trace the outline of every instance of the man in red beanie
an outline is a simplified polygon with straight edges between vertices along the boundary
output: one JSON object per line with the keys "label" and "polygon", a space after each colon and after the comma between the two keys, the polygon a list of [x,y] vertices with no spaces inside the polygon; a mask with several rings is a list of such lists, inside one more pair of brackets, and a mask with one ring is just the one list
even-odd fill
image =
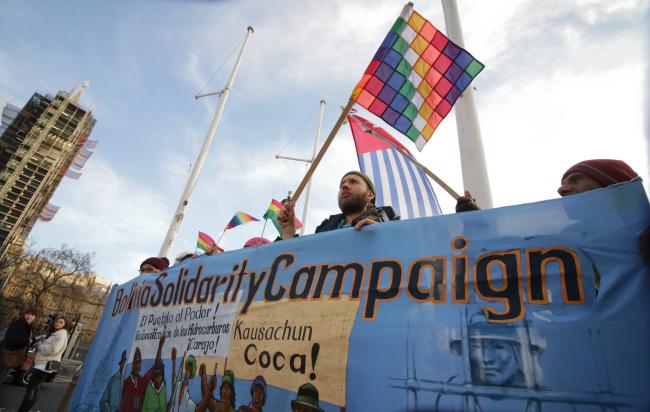
{"label": "man in red beanie", "polygon": [[[609,186],[618,183],[627,182],[639,176],[628,164],[620,160],[610,159],[593,159],[583,161],[574,165],[565,172],[561,180],[561,185],[558,192],[562,197],[585,192],[592,190]],[[481,209],[476,204],[470,193],[466,191],[464,196],[460,197],[457,202],[456,208],[456,212],[462,212]]]}
{"label": "man in red beanie", "polygon": [[169,266],[169,260],[165,257],[149,257],[142,262],[140,266],[140,273],[158,273],[168,268]]}
{"label": "man in red beanie", "polygon": [[[563,197],[578,194],[593,190],[610,186],[614,184],[626,182],[634,179],[639,176],[628,164],[623,161],[614,159],[592,159],[580,162],[572,166],[563,174],[558,192]],[[466,191],[464,196],[458,199],[456,207],[456,212],[461,212],[475,210],[481,210],[472,198],[470,193]],[[640,247],[641,253],[647,263],[650,264],[650,227],[640,234]]]}
{"label": "man in red beanie", "polygon": [[[614,184],[626,182],[637,178],[638,174],[627,164],[621,160],[609,159],[594,159],[582,161],[576,164],[567,170],[562,177],[558,193],[563,197],[610,186]],[[641,233],[639,246],[642,255],[647,263],[650,264],[650,226]]]}
{"label": "man in red beanie", "polygon": [[557,192],[563,197],[609,186],[618,183],[627,182],[639,176],[631,167],[621,160],[609,159],[593,159],[583,161],[574,165],[565,172],[561,180],[561,185]]}

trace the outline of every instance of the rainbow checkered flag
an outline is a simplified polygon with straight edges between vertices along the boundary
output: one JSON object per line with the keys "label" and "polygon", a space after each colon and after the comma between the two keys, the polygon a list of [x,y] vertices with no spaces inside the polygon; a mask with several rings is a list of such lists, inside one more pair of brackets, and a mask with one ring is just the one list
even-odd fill
{"label": "rainbow checkered flag", "polygon": [[242,224],[260,220],[244,212],[238,211],[234,215],[228,224],[226,225],[225,230],[231,229]]}
{"label": "rainbow checkered flag", "polygon": [[458,98],[485,66],[469,53],[455,44],[412,8],[412,4],[408,3],[405,7],[378,50],[352,94],[352,100],[368,110],[405,135],[416,144],[417,148],[421,151],[441,122],[447,115]]}

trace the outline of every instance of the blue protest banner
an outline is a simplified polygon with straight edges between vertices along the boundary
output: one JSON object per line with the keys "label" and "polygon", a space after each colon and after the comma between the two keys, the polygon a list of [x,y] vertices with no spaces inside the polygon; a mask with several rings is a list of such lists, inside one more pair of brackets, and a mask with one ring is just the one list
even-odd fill
{"label": "blue protest banner", "polygon": [[144,274],[112,290],[74,396],[70,411],[116,411],[291,410],[299,406],[315,411],[650,411],[650,298],[650,271],[639,253],[639,235],[650,223],[650,207],[640,180],[583,194],[525,205],[373,225],[358,230],[344,229],[195,259],[158,274]]}

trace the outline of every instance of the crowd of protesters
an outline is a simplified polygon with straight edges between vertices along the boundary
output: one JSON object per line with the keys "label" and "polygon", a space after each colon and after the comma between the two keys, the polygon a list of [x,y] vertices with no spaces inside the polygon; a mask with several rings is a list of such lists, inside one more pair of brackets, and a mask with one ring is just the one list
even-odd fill
{"label": "crowd of protesters", "polygon": [[[378,207],[375,203],[376,193],[374,184],[368,176],[358,171],[351,171],[343,175],[339,184],[338,205],[341,213],[331,215],[315,228],[315,233],[319,233],[349,227],[359,230],[368,225],[400,219],[391,206],[387,205]],[[592,159],[579,162],[568,169],[562,176],[558,193],[563,197],[607,187],[614,184],[628,182],[640,176],[624,161],[613,159]],[[295,201],[287,198],[277,216],[283,232],[276,240],[286,240],[297,236],[295,222]],[[140,273],[155,273],[169,268],[169,261],[163,257],[151,257],[141,263]],[[464,196],[458,197],[455,209],[457,213],[481,210],[469,191],[465,191]],[[641,253],[648,264],[650,264],[650,227],[639,235]],[[258,247],[271,242],[266,238],[256,237],[248,240],[243,247]],[[175,259],[175,264],[198,257],[195,252],[183,252]],[[214,247],[206,251],[206,255],[223,252],[219,249]]]}

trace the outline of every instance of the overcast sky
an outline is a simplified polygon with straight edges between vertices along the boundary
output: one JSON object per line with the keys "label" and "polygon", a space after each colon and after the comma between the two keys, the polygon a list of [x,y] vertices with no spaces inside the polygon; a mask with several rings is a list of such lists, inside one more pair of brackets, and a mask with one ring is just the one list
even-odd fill
{"label": "overcast sky", "polygon": [[[21,107],[34,92],[54,94],[90,80],[81,104],[91,107],[98,122],[90,138],[101,141],[78,181],[65,178],[50,202],[62,207],[51,223],[38,222],[30,236],[38,248],[66,243],[85,252],[94,252],[97,274],[116,283],[135,277],[140,261],[157,254],[217,104],[217,98],[196,101],[193,97],[223,64],[206,91],[221,90],[225,84],[248,25],[255,29],[209,154],[170,257],[194,248],[198,229],[217,237],[237,209],[261,218],[272,198],[280,199],[296,188],[307,168],[303,165],[274,159],[281,150],[285,156],[310,157],[321,98],[327,101],[322,135],[326,137],[374,53],[403,7],[403,2],[384,0],[219,1],[157,0],[95,2],[4,0],[0,6],[0,106],[9,102]],[[495,207],[555,198],[561,175],[570,165],[587,158],[616,158],[625,160],[642,176],[647,190],[650,122],[648,118],[649,12],[647,1],[528,0],[458,1],[467,50],[487,66],[473,84]],[[307,233],[337,208],[337,186],[343,172],[359,168],[348,125],[343,127],[316,173]],[[421,153],[399,132],[388,129],[425,164],[459,192],[463,189],[453,110]],[[261,235],[263,224],[255,222],[228,231],[220,244],[227,250],[240,248],[246,239]],[[444,31],[441,3],[415,1],[415,9]],[[444,213],[452,213],[455,200],[434,185]],[[275,229],[269,223],[264,236],[275,238]],[[361,108],[359,114],[377,120]]]}

